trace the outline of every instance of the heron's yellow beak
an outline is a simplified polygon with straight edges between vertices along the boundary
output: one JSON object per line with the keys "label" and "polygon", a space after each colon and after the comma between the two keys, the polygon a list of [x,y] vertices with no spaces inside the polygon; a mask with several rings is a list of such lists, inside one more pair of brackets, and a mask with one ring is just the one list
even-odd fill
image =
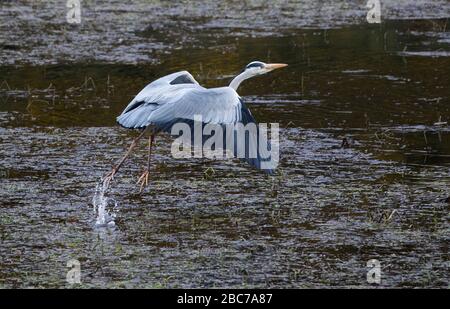
{"label": "heron's yellow beak", "polygon": [[269,70],[273,70],[281,68],[288,66],[287,64],[279,63],[268,63],[270,64],[266,64],[265,68]]}

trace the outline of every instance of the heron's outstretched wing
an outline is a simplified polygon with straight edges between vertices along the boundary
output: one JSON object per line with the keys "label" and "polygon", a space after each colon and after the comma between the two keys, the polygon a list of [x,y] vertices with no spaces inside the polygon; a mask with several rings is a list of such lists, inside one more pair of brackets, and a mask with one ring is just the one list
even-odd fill
{"label": "heron's outstretched wing", "polygon": [[197,85],[184,86],[178,85],[174,85],[170,87],[171,96],[167,97],[167,101],[152,113],[149,118],[149,122],[156,125],[164,130],[169,129],[174,123],[185,120],[195,120],[196,117],[201,119],[203,123],[222,124],[232,124],[241,121],[242,117],[241,111],[242,105],[239,95],[230,87],[213,88],[207,89]]}
{"label": "heron's outstretched wing", "polygon": [[193,77],[188,71],[180,71],[160,78],[152,82],[140,91],[124,110],[117,120],[123,126],[129,128],[136,128],[136,124],[140,127],[147,125],[142,125],[143,119],[142,109],[138,112],[133,113],[133,115],[129,114],[125,117],[120,117],[140,107],[146,107],[146,111],[149,112],[158,107],[156,103],[164,104],[164,98],[161,98],[161,94],[168,92],[170,93],[171,86],[177,85],[178,88],[185,86],[189,87],[194,85],[199,86],[198,82]]}
{"label": "heron's outstretched wing", "polygon": [[171,123],[178,118],[187,119],[193,119],[194,115],[201,115],[204,122],[221,123],[232,123],[239,121],[240,109],[240,102],[238,94],[232,89],[228,87],[208,89],[202,88],[188,72],[182,71],[161,78],[149,84],[134,98],[117,119],[118,123],[127,128],[141,128],[152,124],[164,127]]}

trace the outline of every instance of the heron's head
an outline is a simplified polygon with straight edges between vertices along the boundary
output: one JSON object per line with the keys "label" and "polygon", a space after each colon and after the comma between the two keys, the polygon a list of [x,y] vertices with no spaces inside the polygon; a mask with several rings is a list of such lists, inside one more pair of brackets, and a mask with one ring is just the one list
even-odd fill
{"label": "heron's head", "polygon": [[267,73],[276,69],[282,68],[287,66],[287,64],[279,63],[270,63],[268,64],[263,62],[257,61],[252,61],[254,62],[250,62],[244,69],[243,72],[244,72],[250,76],[254,76],[261,75]]}
{"label": "heron's head", "polygon": [[231,82],[229,86],[235,90],[237,90],[241,82],[252,77],[264,74],[279,68],[287,67],[287,64],[277,63],[269,63],[269,64],[262,62],[258,61],[254,61],[249,63],[239,75],[237,75]]}

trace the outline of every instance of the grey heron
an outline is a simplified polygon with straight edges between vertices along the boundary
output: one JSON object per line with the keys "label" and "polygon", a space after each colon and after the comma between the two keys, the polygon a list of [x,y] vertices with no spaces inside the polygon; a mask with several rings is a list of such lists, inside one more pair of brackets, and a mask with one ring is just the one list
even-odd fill
{"label": "grey heron", "polygon": [[[240,123],[257,123],[237,92],[239,85],[246,79],[267,73],[276,69],[286,67],[288,64],[276,63],[267,64],[260,61],[253,61],[248,64],[240,74],[233,78],[229,86],[208,89],[201,86],[188,71],[182,71],[162,77],[152,82],[140,91],[117,118],[117,123],[126,128],[143,130],[140,134],[134,139],[125,155],[115,164],[110,172],[103,178],[107,186],[138,142],[145,134],[149,134],[149,140],[147,166],[137,182],[140,186],[140,192],[148,183],[152,148],[156,134],[162,131],[170,132],[171,126],[180,121],[193,121],[195,115],[201,115],[204,123],[212,123],[222,125]],[[261,169],[259,159],[246,159],[249,164]]]}

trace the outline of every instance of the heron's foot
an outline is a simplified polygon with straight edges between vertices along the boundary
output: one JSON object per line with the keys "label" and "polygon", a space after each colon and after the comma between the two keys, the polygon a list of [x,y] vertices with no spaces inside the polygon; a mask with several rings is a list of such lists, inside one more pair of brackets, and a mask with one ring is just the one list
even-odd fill
{"label": "heron's foot", "polygon": [[140,186],[139,194],[140,192],[141,194],[143,190],[147,185],[148,187],[149,171],[147,168],[139,178],[137,182]]}
{"label": "heron's foot", "polygon": [[111,171],[104,176],[103,181],[104,186],[106,186],[108,188],[111,182],[114,178],[115,173],[116,175],[117,169],[116,167],[113,167]]}

